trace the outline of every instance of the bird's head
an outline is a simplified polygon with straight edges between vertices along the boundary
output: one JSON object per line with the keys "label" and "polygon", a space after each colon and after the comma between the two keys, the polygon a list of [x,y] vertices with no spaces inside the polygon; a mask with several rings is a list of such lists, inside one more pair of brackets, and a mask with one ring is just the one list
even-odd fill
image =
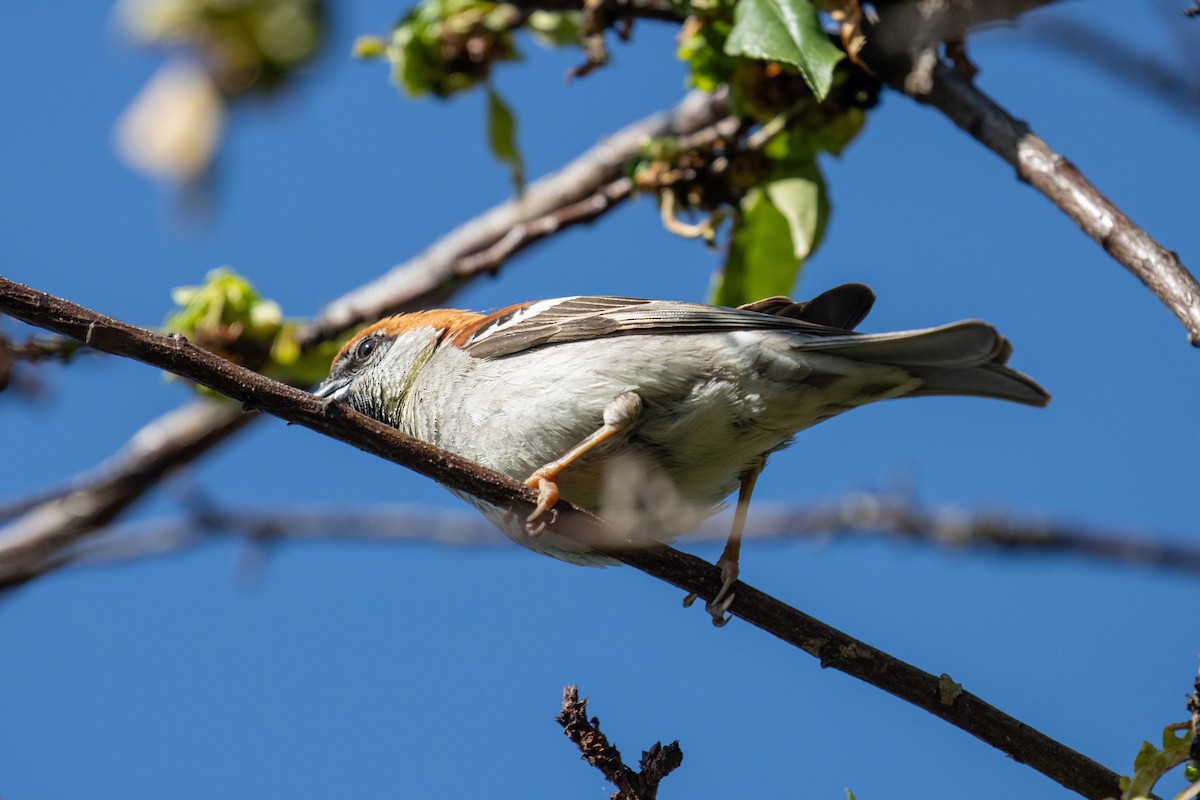
{"label": "bird's head", "polygon": [[329,376],[314,392],[318,396],[342,401],[358,411],[395,427],[402,428],[402,416],[406,399],[421,371],[448,335],[475,321],[480,315],[458,310],[438,310],[392,316],[366,327],[344,345],[333,360]]}

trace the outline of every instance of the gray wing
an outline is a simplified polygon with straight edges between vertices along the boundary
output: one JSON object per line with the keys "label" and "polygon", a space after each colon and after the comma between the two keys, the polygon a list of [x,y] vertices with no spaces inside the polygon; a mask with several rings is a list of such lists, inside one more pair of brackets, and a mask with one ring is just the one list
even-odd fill
{"label": "gray wing", "polygon": [[535,302],[503,310],[487,318],[459,344],[473,356],[493,358],[514,354],[535,347],[616,335],[695,333],[744,330],[775,330],[809,334],[815,337],[845,336],[847,331],[794,318],[753,311],[679,302],[603,296],[582,296]]}
{"label": "gray wing", "polygon": [[873,334],[864,334],[819,324],[798,317],[836,318],[854,325],[864,314],[873,298],[856,289],[848,303],[841,299],[821,309],[824,300],[811,310],[782,298],[771,298],[752,305],[770,313],[677,302],[600,296],[567,298],[534,302],[496,312],[462,333],[455,343],[475,357],[498,358],[541,346],[615,335],[694,333],[751,330],[793,333],[795,348],[824,352],[860,362],[886,364],[905,368],[923,381],[912,396],[940,394],[992,397],[1042,407],[1050,397],[1034,380],[1005,366],[1012,347],[991,325],[973,320],[930,329]]}

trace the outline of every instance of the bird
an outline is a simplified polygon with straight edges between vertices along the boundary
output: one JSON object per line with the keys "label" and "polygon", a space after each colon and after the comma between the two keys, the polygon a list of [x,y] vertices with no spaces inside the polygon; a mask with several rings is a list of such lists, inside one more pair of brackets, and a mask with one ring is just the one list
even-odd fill
{"label": "bird", "polygon": [[614,564],[614,559],[555,531],[554,503],[563,498],[629,530],[653,530],[653,540],[669,541],[717,510],[737,490],[732,529],[719,561],[722,588],[705,606],[716,626],[727,624],[739,570],[740,545],[755,482],[771,454],[789,445],[798,432],[855,407],[892,398],[949,395],[995,398],[1036,407],[1045,406],[1051,397],[1036,381],[1006,366],[1012,347],[985,321],[964,321],[933,328],[884,333],[855,332],[876,301],[872,289],[849,282],[801,303],[777,296],[733,308],[674,301],[605,296],[577,296],[526,302],[489,313],[440,308],[391,316],[363,328],[342,347],[315,393],[537,489],[538,503],[527,519],[456,490],[518,544],[568,562],[586,565]]}

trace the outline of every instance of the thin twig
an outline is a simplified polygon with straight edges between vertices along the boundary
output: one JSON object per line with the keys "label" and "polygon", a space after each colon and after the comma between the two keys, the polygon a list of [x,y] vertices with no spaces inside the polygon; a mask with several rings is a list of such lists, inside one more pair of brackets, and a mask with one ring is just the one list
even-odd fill
{"label": "thin twig", "polygon": [[[167,337],[103,316],[78,305],[0,278],[0,312],[75,338],[89,336],[95,349],[135,359],[185,377],[253,408],[336,438],[497,506],[525,515],[533,509],[537,496],[532,489],[464,459],[407,436],[383,423],[235,365],[176,336]],[[946,697],[946,681],[902,662],[740,581],[736,583],[730,613],[818,658],[823,666],[832,667],[881,688],[963,729],[1087,798],[1105,798],[1119,794],[1118,776],[1099,764],[1004,713],[965,690]],[[717,567],[644,537],[615,532],[595,516],[571,504],[560,501],[556,531],[593,550],[609,556],[711,602],[723,581]]]}
{"label": "thin twig", "polygon": [[484,272],[493,273],[506,261],[518,252],[541,240],[572,226],[591,222],[630,196],[633,187],[632,180],[627,177],[622,177],[601,187],[588,197],[532,220],[515,225],[501,238],[489,247],[458,259],[453,268],[455,276],[460,278],[473,276]]}
{"label": "thin twig", "polygon": [[564,733],[581,751],[583,759],[601,771],[607,780],[619,789],[610,800],[655,800],[660,781],[682,764],[683,753],[677,740],[665,746],[658,741],[642,754],[639,772],[626,765],[619,751],[600,730],[598,718],[594,717],[589,720],[587,714],[587,697],[580,701],[577,686],[569,685],[564,688],[561,713],[555,719],[563,727]]}

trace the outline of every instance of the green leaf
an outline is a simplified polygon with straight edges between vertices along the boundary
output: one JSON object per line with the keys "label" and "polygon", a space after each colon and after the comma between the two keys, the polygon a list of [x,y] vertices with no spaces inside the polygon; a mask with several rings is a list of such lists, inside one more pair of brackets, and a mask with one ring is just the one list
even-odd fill
{"label": "green leaf", "polygon": [[1134,775],[1128,779],[1122,778],[1122,800],[1134,800],[1151,796],[1155,784],[1168,771],[1188,761],[1192,736],[1186,724],[1166,726],[1163,732],[1163,747],[1160,751],[1148,742],[1143,742],[1134,760]]}
{"label": "green leaf", "polygon": [[818,100],[823,100],[831,88],[834,68],[844,55],[829,39],[822,27],[816,6],[806,0],[738,0],[734,10],[734,26],[725,44],[725,53],[732,55],[743,55],[759,59],[785,62],[797,67]]}
{"label": "green leaf", "polygon": [[789,293],[794,284],[802,263],[796,256],[787,219],[773,203],[762,188],[750,189],[742,201],[740,213],[734,225],[729,251],[725,266],[712,291],[710,301],[716,305],[735,306],[774,295]]}
{"label": "green leaf", "polygon": [[489,85],[487,91],[488,97],[487,124],[488,140],[493,153],[497,159],[509,166],[512,181],[518,193],[522,191],[524,184],[524,171],[523,162],[516,143],[516,124],[514,116],[507,105],[493,87]]}
{"label": "green leaf", "polygon": [[469,89],[487,79],[494,64],[516,58],[511,32],[506,21],[512,17],[513,9],[487,0],[422,0],[394,27],[386,53],[393,66],[393,80],[408,96],[417,97],[429,94],[444,98]]}
{"label": "green leaf", "polygon": [[823,181],[813,162],[809,174],[779,179],[769,182],[764,187],[768,198],[786,220],[795,257],[800,260],[807,258],[818,246],[823,235],[828,213],[828,202]]}

